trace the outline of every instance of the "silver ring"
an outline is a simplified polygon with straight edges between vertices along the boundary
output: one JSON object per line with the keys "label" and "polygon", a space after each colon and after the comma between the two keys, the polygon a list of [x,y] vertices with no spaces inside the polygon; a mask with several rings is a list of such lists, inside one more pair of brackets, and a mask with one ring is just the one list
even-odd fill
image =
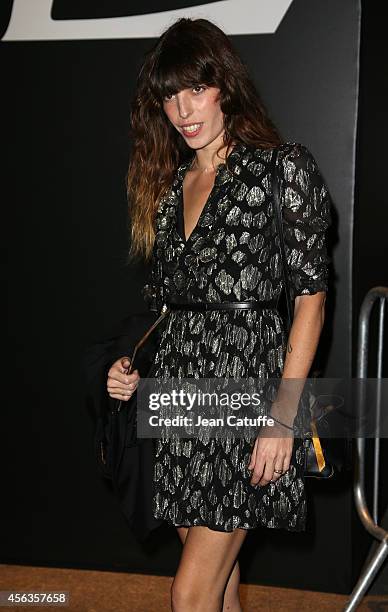
{"label": "silver ring", "polygon": [[274,470],[274,473],[281,474],[284,472],[281,470]]}

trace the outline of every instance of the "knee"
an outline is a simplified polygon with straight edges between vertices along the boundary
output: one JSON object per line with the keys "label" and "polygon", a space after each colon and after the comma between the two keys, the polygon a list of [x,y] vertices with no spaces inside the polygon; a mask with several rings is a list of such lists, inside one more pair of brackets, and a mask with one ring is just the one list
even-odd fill
{"label": "knee", "polygon": [[191,612],[195,610],[195,601],[194,592],[190,584],[188,584],[181,580],[175,578],[171,586],[171,607],[173,612]]}
{"label": "knee", "polygon": [[222,608],[222,595],[213,591],[204,595],[206,593],[206,589],[199,589],[192,580],[189,582],[185,580],[175,577],[171,587],[171,607],[173,612],[202,612],[206,609],[217,610]]}

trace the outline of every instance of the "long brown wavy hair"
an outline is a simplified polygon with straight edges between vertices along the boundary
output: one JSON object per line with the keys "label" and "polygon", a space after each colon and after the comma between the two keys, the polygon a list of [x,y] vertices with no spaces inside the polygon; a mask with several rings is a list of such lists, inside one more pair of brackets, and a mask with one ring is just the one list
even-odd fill
{"label": "long brown wavy hair", "polygon": [[127,191],[131,229],[131,244],[128,256],[128,263],[139,256],[148,261],[151,255],[155,236],[154,221],[160,199],[170,187],[177,167],[193,156],[193,152],[168,119],[163,109],[163,97],[200,84],[220,88],[220,108],[224,115],[224,134],[223,139],[227,157],[233,142],[269,149],[282,143],[281,137],[270,119],[247,69],[225,33],[213,23],[204,19],[181,18],[171,25],[160,37],[154,46],[147,54],[138,76],[136,90],[131,109],[131,136],[133,141],[127,177]]}

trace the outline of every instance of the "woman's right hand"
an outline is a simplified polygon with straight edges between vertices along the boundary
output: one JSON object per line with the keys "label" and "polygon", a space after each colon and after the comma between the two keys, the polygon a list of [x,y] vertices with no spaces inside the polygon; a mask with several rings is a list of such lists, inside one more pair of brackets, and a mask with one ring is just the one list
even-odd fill
{"label": "woman's right hand", "polygon": [[110,397],[118,400],[127,401],[130,399],[137,387],[140,377],[138,370],[136,369],[129,376],[126,372],[130,365],[130,359],[125,356],[114,362],[108,372],[107,389]]}

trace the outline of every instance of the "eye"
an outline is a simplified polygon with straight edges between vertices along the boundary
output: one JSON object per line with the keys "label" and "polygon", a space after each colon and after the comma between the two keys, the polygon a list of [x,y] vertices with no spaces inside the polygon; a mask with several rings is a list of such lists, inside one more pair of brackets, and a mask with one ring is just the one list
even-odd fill
{"label": "eye", "polygon": [[[200,85],[196,85],[192,87],[193,91],[198,94],[202,93],[206,88],[206,86]],[[198,91],[198,90],[202,90],[200,91]]]}
{"label": "eye", "polygon": [[172,99],[174,95],[173,93],[169,93],[164,96],[163,97],[163,101],[167,102],[171,100],[172,100]]}

